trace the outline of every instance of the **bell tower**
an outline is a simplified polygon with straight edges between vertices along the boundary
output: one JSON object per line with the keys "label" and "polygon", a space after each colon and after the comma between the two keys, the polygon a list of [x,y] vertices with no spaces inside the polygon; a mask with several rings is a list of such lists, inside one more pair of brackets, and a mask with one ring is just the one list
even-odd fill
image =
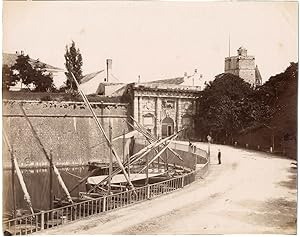
{"label": "bell tower", "polygon": [[243,47],[240,47],[237,51],[237,56],[230,56],[225,58],[225,73],[230,73],[235,75],[238,76],[243,79],[247,82],[254,86],[256,85],[255,63],[255,57],[253,56],[248,56],[247,53],[247,49]]}

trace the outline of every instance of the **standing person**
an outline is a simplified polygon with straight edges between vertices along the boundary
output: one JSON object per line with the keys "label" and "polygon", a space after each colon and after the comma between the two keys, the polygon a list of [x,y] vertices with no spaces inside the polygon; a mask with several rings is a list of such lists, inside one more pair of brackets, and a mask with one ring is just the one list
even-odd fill
{"label": "standing person", "polygon": [[218,164],[221,164],[221,152],[219,148],[218,151]]}

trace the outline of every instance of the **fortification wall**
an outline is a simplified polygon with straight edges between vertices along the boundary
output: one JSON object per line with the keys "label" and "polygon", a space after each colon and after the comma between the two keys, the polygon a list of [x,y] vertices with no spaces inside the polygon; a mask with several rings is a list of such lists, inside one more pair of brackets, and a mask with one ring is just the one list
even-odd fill
{"label": "fortification wall", "polygon": [[[21,167],[41,167],[49,165],[44,155],[39,148],[30,128],[21,111],[19,105],[21,103],[26,113],[48,154],[52,151],[53,161],[55,165],[81,165],[93,160],[103,162],[108,161],[109,150],[104,138],[103,134],[99,133],[95,123],[90,112],[83,102],[34,101],[25,101],[3,100],[3,126],[8,135],[9,141],[13,147],[14,153]],[[108,103],[94,102],[92,106],[100,122],[108,135],[109,119],[110,117],[112,128],[112,137],[118,136],[129,130],[126,122],[127,116],[127,104],[119,103]],[[3,144],[3,162],[4,168],[10,167],[11,163],[6,144]],[[114,142],[118,154],[122,155],[122,139]]]}

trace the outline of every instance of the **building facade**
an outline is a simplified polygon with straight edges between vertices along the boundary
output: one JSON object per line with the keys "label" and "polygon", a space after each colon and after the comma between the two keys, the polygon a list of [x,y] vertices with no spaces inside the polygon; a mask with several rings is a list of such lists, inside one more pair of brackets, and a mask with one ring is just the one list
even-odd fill
{"label": "building facade", "polygon": [[261,85],[261,79],[260,74],[258,70],[258,68],[255,64],[255,58],[256,57],[247,55],[247,49],[243,47],[240,47],[237,51],[238,55],[236,56],[226,57],[225,60],[225,73],[230,73],[240,77],[253,86],[256,86]]}
{"label": "building facade", "polygon": [[195,125],[194,120],[194,116],[197,108],[196,101],[199,95],[200,87],[169,84],[150,84],[134,83],[132,85],[133,101],[133,117],[150,132],[158,138],[166,137],[171,135],[175,132],[177,132],[184,128],[187,128],[178,136],[182,139],[191,139],[194,135],[194,129]]}

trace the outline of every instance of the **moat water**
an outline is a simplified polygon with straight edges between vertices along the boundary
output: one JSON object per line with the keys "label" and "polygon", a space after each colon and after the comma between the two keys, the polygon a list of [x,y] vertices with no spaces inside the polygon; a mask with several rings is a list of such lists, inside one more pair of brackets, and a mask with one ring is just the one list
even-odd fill
{"label": "moat water", "polygon": [[[47,210],[50,206],[50,181],[49,168],[42,168],[38,169],[22,169],[21,171],[31,199],[32,205],[34,209]],[[77,184],[80,179],[88,174],[88,169],[86,165],[81,167],[72,167],[58,168],[63,179],[65,183],[69,190]],[[3,213],[10,213],[13,209],[12,182],[12,177],[11,170],[4,170],[3,173]],[[16,207],[18,209],[28,209],[27,203],[24,199],[24,194],[19,183],[18,179],[15,173],[15,185]],[[61,197],[65,194],[62,189],[59,185],[56,175],[53,173],[52,181],[53,189],[53,193],[55,197]],[[85,183],[83,183],[71,193],[71,196],[77,197],[81,191],[86,191]]]}

